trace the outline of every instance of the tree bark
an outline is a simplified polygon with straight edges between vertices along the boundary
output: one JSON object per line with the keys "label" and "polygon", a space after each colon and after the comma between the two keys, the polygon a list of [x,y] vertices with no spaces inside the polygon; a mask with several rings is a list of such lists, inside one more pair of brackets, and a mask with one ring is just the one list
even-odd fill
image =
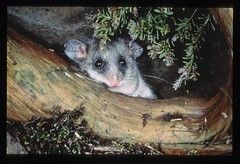
{"label": "tree bark", "polygon": [[233,8],[211,8],[210,10],[212,14],[216,19],[225,35],[225,36],[228,46],[229,69],[229,74],[228,81],[226,85],[228,91],[231,96],[232,96],[232,72],[233,74],[232,68],[233,50]]}
{"label": "tree bark", "polygon": [[[221,88],[218,93],[210,99],[198,99],[183,97],[179,97],[166,100],[152,100],[130,97],[105,90],[104,87],[76,72],[76,69],[65,60],[54,53],[22,36],[11,28],[8,28],[7,49],[7,120],[27,121],[34,116],[40,116],[48,118],[52,116],[54,110],[72,110],[81,106],[84,106],[83,117],[93,131],[103,137],[110,138],[117,138],[123,141],[134,143],[138,142],[145,143],[150,143],[155,142],[165,144],[179,144],[190,143],[198,143],[209,139],[227,131],[231,125],[232,119],[232,113],[231,94],[228,94],[230,82],[225,88]],[[225,17],[221,13],[220,17]],[[229,147],[225,149],[229,151]]]}

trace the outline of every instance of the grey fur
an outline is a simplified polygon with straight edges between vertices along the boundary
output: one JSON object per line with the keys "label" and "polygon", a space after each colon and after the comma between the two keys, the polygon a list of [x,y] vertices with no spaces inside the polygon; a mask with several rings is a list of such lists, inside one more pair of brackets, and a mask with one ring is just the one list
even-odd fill
{"label": "grey fur", "polygon": [[[110,91],[122,93],[130,96],[139,97],[137,96],[148,98],[155,99],[156,97],[151,90],[143,80],[137,66],[136,60],[142,53],[144,49],[135,42],[129,41],[124,39],[118,38],[117,40],[113,41],[106,46],[105,50],[99,50],[99,43],[97,39],[87,39],[75,40],[75,39],[67,41],[64,46],[65,48],[65,54],[72,60],[77,63],[82,71],[87,72],[90,77],[100,82],[104,83],[108,86]],[[96,65],[100,63],[101,67]]]}

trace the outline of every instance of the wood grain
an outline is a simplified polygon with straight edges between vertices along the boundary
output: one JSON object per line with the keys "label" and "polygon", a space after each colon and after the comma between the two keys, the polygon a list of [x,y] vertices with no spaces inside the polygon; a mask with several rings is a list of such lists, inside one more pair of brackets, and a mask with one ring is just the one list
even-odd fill
{"label": "wood grain", "polygon": [[[132,143],[140,142],[145,143],[150,143],[155,142],[165,144],[172,144],[197,143],[225,133],[230,127],[232,120],[232,111],[231,94],[229,94],[229,86],[219,89],[219,93],[209,99],[197,99],[185,97],[179,97],[167,100],[149,100],[140,98],[128,97],[124,95],[107,91],[99,84],[85,77],[80,73],[76,73],[76,70],[65,60],[58,55],[24,37],[9,27],[8,29],[7,48],[7,119],[11,120],[24,121],[31,119],[34,116],[51,117],[54,110],[72,110],[81,106],[85,107],[83,117],[93,131],[103,137],[110,138],[117,138],[120,140]],[[212,9],[222,17],[222,12]]]}

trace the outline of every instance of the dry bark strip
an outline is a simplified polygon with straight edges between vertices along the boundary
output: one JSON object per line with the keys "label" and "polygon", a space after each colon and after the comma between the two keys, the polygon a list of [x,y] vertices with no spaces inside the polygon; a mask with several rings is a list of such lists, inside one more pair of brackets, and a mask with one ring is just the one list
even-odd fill
{"label": "dry bark strip", "polygon": [[151,100],[129,97],[108,91],[98,84],[86,78],[81,74],[76,72],[65,60],[54,53],[20,35],[11,28],[8,28],[7,49],[7,119],[13,120],[24,121],[28,120],[34,116],[51,117],[53,111],[57,109],[66,110],[72,110],[82,105],[85,107],[83,118],[87,121],[90,128],[96,133],[103,137],[112,138],[117,138],[124,141],[134,143],[138,142],[147,143],[155,142],[166,144],[172,144],[197,143],[218,135],[228,130],[232,121],[232,109],[231,98],[229,92],[230,83],[219,90],[218,94],[210,99],[196,99],[184,97],[175,98],[167,100]]}
{"label": "dry bark strip", "polygon": [[185,155],[208,155],[231,154],[232,152],[232,145],[223,144],[209,145],[208,146],[201,144],[175,144],[173,147],[173,144],[162,144],[161,147],[162,151],[164,154]]}

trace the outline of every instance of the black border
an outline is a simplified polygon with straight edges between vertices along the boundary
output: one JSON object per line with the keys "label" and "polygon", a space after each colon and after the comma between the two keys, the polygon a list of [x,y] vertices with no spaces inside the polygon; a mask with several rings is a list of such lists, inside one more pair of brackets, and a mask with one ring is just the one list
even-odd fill
{"label": "black border", "polygon": [[[1,98],[1,122],[0,126],[1,130],[0,141],[0,153],[1,159],[7,159],[11,161],[27,160],[37,159],[35,160],[44,159],[44,160],[49,159],[56,162],[55,160],[59,159],[63,162],[73,161],[79,160],[83,160],[100,162],[113,162],[110,160],[115,160],[120,162],[124,162],[129,159],[132,162],[139,162],[143,161],[148,160],[148,162],[158,162],[162,161],[171,162],[178,162],[190,160],[191,162],[198,161],[209,161],[216,160],[220,162],[226,162],[232,160],[240,160],[240,137],[239,128],[240,124],[239,120],[239,116],[240,104],[239,106],[240,99],[239,95],[240,91],[239,87],[240,83],[239,76],[240,76],[239,61],[240,57],[239,48],[239,33],[240,27],[239,22],[239,7],[237,10],[237,6],[239,6],[239,0],[218,0],[217,2],[209,0],[166,0],[152,1],[145,3],[148,1],[112,1],[90,0],[61,1],[47,0],[19,0],[15,1],[1,1],[0,4],[1,19],[0,48],[0,58],[1,56],[0,63],[1,74],[0,76],[1,84],[0,82],[1,90],[0,94]],[[90,6],[94,7],[107,6],[134,6],[163,6],[186,7],[232,7],[234,8],[233,47],[233,54],[234,52],[233,61],[233,156],[130,156],[88,156],[60,155],[6,155],[6,104],[7,94],[6,87],[7,81],[6,77],[7,75],[6,54],[7,28],[7,6]]]}
{"label": "black border", "polygon": [[137,0],[133,1],[127,0],[77,0],[66,1],[62,0],[18,0],[13,1],[9,0],[9,1],[6,0],[8,6],[14,5],[29,6],[40,6],[45,5],[52,6],[50,5],[59,6],[90,6],[94,7],[105,6],[133,6],[131,5],[138,6],[144,6],[142,7],[149,6],[169,6],[184,7],[182,6],[191,7],[232,7],[234,0],[220,0],[216,1],[208,0],[153,0],[149,1],[145,0]]}
{"label": "black border", "polygon": [[239,44],[240,46],[239,35],[240,37],[239,31],[240,33],[240,21],[238,21],[240,17],[239,7],[240,5],[240,1],[235,1],[233,13],[233,59],[233,138],[233,156],[235,156],[239,161],[240,159],[240,120],[239,122],[240,118],[239,119],[240,113],[240,68],[239,69],[240,62],[240,58],[239,54],[240,54],[239,48],[240,50]]}
{"label": "black border", "polygon": [[[6,56],[7,52],[6,44],[7,40],[6,38],[7,30],[6,32],[7,26],[6,18],[7,10],[5,6],[0,4],[1,5],[0,10],[1,17],[0,22],[1,26],[0,35],[0,89],[1,87],[0,96],[0,106],[1,112],[0,117],[1,115],[0,124],[1,133],[0,138],[0,147],[0,153],[1,155],[6,153],[6,149],[5,151],[6,145],[6,118],[7,100],[6,102],[7,94],[6,88],[7,80],[6,78],[7,74],[7,66],[6,62],[7,60]],[[2,17],[3,15],[3,19]]]}

